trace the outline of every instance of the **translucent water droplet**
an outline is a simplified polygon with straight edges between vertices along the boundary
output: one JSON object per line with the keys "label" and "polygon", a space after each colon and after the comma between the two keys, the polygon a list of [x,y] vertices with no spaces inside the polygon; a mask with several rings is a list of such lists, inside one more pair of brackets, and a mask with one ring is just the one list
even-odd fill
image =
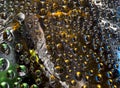
{"label": "translucent water droplet", "polygon": [[30,59],[29,58],[25,58],[24,61],[26,65],[30,63]]}
{"label": "translucent water droplet", "polygon": [[107,85],[110,85],[108,86],[112,85],[113,81],[114,80],[111,79],[107,80]]}
{"label": "translucent water droplet", "polygon": [[7,76],[9,79],[13,79],[15,76],[15,74],[13,70],[8,70],[7,72]]}
{"label": "translucent water droplet", "polygon": [[22,51],[23,47],[23,45],[19,43],[17,44],[16,44],[15,48],[18,53]]}
{"label": "translucent water droplet", "polygon": [[20,87],[21,88],[29,88],[29,85],[26,83],[22,83]]}
{"label": "translucent water droplet", "polygon": [[2,52],[3,53],[8,55],[10,53],[10,49],[8,45],[6,43],[2,43],[1,45],[0,43],[0,49]]}
{"label": "translucent water droplet", "polygon": [[108,78],[112,78],[113,77],[113,73],[110,71],[109,72],[108,71],[106,75]]}
{"label": "translucent water droplet", "polygon": [[102,80],[102,76],[103,75],[99,74],[95,77],[96,82],[101,82]]}
{"label": "translucent water droplet", "polygon": [[9,88],[9,84],[7,82],[3,82],[0,84],[0,88]]}
{"label": "translucent water droplet", "polygon": [[14,82],[13,86],[15,87],[13,88],[20,88],[20,83],[18,82]]}
{"label": "translucent water droplet", "polygon": [[35,84],[33,84],[33,86],[32,84],[30,88],[37,88],[39,87]]}
{"label": "translucent water droplet", "polygon": [[77,80],[81,80],[82,79],[82,75],[81,72],[76,72],[75,77]]}
{"label": "translucent water droplet", "polygon": [[22,82],[22,78],[18,77],[17,78],[17,82],[20,83]]}
{"label": "translucent water droplet", "polygon": [[41,75],[41,71],[40,70],[36,70],[35,73],[37,77],[40,77]]}
{"label": "translucent water droplet", "polygon": [[5,30],[3,33],[3,39],[7,41],[12,41],[13,39],[13,37],[10,31],[11,30]]}
{"label": "translucent water droplet", "polygon": [[37,85],[40,85],[42,81],[40,78],[37,78],[35,81]]}
{"label": "translucent water droplet", "polygon": [[19,72],[19,76],[25,76],[27,73],[27,69],[25,65],[20,65],[17,69],[18,74]]}
{"label": "translucent water droplet", "polygon": [[0,71],[3,71],[7,69],[8,65],[8,63],[6,59],[2,58],[0,58]]}

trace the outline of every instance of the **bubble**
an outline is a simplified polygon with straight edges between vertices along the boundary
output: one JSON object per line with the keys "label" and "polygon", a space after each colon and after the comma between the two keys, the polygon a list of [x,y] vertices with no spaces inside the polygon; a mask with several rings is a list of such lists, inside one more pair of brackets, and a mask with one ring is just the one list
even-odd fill
{"label": "bubble", "polygon": [[8,67],[8,61],[6,59],[2,58],[0,58],[0,70],[1,72],[6,70]]}

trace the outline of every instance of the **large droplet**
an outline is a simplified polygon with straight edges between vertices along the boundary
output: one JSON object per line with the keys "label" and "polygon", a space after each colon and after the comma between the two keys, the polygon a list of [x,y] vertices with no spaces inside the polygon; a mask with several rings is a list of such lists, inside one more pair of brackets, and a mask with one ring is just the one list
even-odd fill
{"label": "large droplet", "polygon": [[9,64],[8,63],[6,59],[2,58],[0,58],[0,71],[3,71],[7,69]]}
{"label": "large droplet", "polygon": [[3,82],[0,84],[0,88],[9,88],[9,84],[7,82]]}

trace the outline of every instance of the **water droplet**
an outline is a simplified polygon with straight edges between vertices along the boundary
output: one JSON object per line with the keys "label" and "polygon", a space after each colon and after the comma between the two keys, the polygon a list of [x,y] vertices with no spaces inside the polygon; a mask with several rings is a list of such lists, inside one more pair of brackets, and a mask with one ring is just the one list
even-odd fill
{"label": "water droplet", "polygon": [[80,88],[88,88],[87,85],[84,85]]}
{"label": "water droplet", "polygon": [[25,65],[20,65],[17,69],[18,74],[19,72],[19,76],[25,76],[27,73],[27,69]]}
{"label": "water droplet", "polygon": [[13,88],[20,88],[20,83],[18,82],[14,82],[13,86],[15,87]]}
{"label": "water droplet", "polygon": [[71,80],[70,82],[72,86],[75,86],[77,84],[75,80]]}
{"label": "water droplet", "polygon": [[77,80],[81,80],[82,79],[82,75],[81,72],[76,72],[75,76]]}
{"label": "water droplet", "polygon": [[102,80],[102,76],[103,75],[99,74],[95,77],[96,82],[101,82]]}
{"label": "water droplet", "polygon": [[7,69],[8,65],[8,63],[6,59],[2,58],[0,58],[0,71],[3,71]]}
{"label": "water droplet", "polygon": [[11,30],[5,30],[3,33],[3,39],[8,41],[12,41],[13,39],[13,37],[10,31]]}
{"label": "water droplet", "polygon": [[15,74],[13,70],[8,70],[7,72],[7,76],[9,79],[13,79],[15,76]]}
{"label": "water droplet", "polygon": [[102,88],[100,84],[98,84],[97,83],[96,88]]}
{"label": "water droplet", "polygon": [[23,47],[23,45],[19,43],[17,44],[16,44],[15,48],[18,53],[22,51]]}
{"label": "water droplet", "polygon": [[110,85],[108,86],[112,85],[113,81],[114,80],[111,79],[107,80],[107,85]]}
{"label": "water droplet", "polygon": [[112,78],[113,75],[111,71],[108,71],[110,72],[106,72],[108,73],[106,74],[108,78]]}
{"label": "water droplet", "polygon": [[21,83],[22,82],[22,78],[18,77],[17,78],[17,82]]}
{"label": "water droplet", "polygon": [[1,45],[0,43],[0,49],[2,52],[3,53],[8,55],[10,53],[10,49],[8,45],[6,43],[2,43]]}
{"label": "water droplet", "polygon": [[40,70],[36,70],[35,73],[37,77],[40,77],[41,75],[41,71]]}
{"label": "water droplet", "polygon": [[38,77],[35,81],[37,85],[40,85],[42,82],[43,81],[39,78]]}
{"label": "water droplet", "polygon": [[0,84],[0,88],[9,88],[9,84],[7,82],[3,82]]}
{"label": "water droplet", "polygon": [[29,85],[26,83],[22,83],[20,87],[21,88],[29,88]]}
{"label": "water droplet", "polygon": [[37,88],[39,87],[35,84],[33,84],[33,86],[32,84],[30,88]]}

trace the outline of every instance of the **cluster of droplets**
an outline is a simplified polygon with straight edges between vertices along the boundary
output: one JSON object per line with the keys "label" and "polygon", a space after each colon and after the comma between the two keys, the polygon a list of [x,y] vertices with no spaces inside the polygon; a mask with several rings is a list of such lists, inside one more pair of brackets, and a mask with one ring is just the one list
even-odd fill
{"label": "cluster of droplets", "polygon": [[[43,70],[44,66],[43,66],[38,58],[38,57],[35,51],[33,50],[29,50],[32,49],[27,46],[29,46],[26,40],[27,39],[23,33],[24,32],[25,32],[24,28],[22,24],[22,23],[25,18],[25,14],[24,14],[20,12],[11,19],[9,20],[5,20],[8,18],[4,18],[3,14],[3,12],[1,16],[0,14],[1,19],[2,19],[7,22],[10,21],[10,23],[6,25],[4,25],[2,24],[0,35],[0,73],[1,77],[0,82],[0,88],[40,88],[37,86],[46,87],[44,86],[49,86],[49,84],[46,84],[48,80],[43,72]],[[13,6],[12,4],[11,6]],[[12,14],[14,14],[13,12]]]}
{"label": "cluster of droplets", "polygon": [[[16,13],[23,12],[27,16],[34,14],[40,19],[40,22],[44,32],[46,40],[46,46],[48,50],[49,55],[51,55],[50,61],[54,64],[54,69],[56,74],[57,72],[60,78],[59,80],[54,74],[50,76],[51,80],[57,82],[52,84],[52,88],[57,88],[61,86],[57,81],[61,81],[67,83],[71,87],[76,88],[74,87],[83,88],[109,88],[107,87],[115,88],[119,87],[119,78],[120,74],[119,65],[119,57],[120,59],[119,50],[119,23],[120,19],[119,0],[45,0],[15,0],[14,2],[10,0],[1,0],[0,7],[0,12],[6,12],[9,14],[1,13],[4,18],[10,14],[16,15]],[[39,38],[40,37],[36,37],[40,31],[35,29],[30,30],[32,29],[30,24],[34,23],[27,23],[24,25],[20,28],[18,27],[23,23],[19,20],[23,20],[24,16],[22,18],[12,22],[16,22],[12,28],[12,29],[8,27],[3,29],[5,31],[1,32],[0,49],[0,68],[1,74],[4,78],[4,80],[0,80],[0,86],[3,88],[8,88],[12,86],[12,88],[35,88],[46,87],[50,86],[48,82],[46,82],[50,80],[48,80],[45,75],[47,73],[42,70],[46,68],[41,60],[44,59],[37,56],[41,56],[36,54],[36,45]],[[27,29],[25,31],[26,24],[29,24]],[[36,35],[32,35],[32,33],[36,33]],[[7,7],[9,9],[6,11]],[[45,58],[48,56],[44,57]]]}
{"label": "cluster of droplets", "polygon": [[[117,74],[113,68],[118,64],[114,64],[115,62],[113,51],[111,44],[116,35],[114,32],[120,28],[115,25],[112,24],[113,23],[115,24],[116,21],[115,16],[115,12],[110,9],[106,7],[107,9],[103,8],[99,9],[100,7],[95,6],[91,1],[87,2],[87,0],[71,1],[71,0],[70,1],[65,0],[60,2],[54,1],[44,1],[44,5],[46,5],[46,14],[45,13],[44,7],[40,9],[42,10],[40,14],[44,13],[42,17],[44,17],[43,20],[43,26],[45,26],[45,30],[44,30],[46,38],[47,45],[50,55],[52,56],[51,61],[54,63],[55,67],[55,71],[58,72],[62,81],[65,81],[73,86],[75,86],[79,80],[84,80],[85,84],[84,82],[83,88],[85,86],[92,87],[96,87],[100,88],[101,87],[112,87],[114,88],[118,86],[118,84],[114,78],[115,78],[115,74]],[[104,24],[102,24],[106,21],[102,21],[101,19],[109,20],[109,23],[108,21]],[[78,81],[77,76],[80,77]],[[104,22],[99,24],[100,21]],[[108,3],[103,1],[102,3]],[[47,7],[48,5],[49,7],[48,9]],[[102,18],[105,17],[107,18]]]}

